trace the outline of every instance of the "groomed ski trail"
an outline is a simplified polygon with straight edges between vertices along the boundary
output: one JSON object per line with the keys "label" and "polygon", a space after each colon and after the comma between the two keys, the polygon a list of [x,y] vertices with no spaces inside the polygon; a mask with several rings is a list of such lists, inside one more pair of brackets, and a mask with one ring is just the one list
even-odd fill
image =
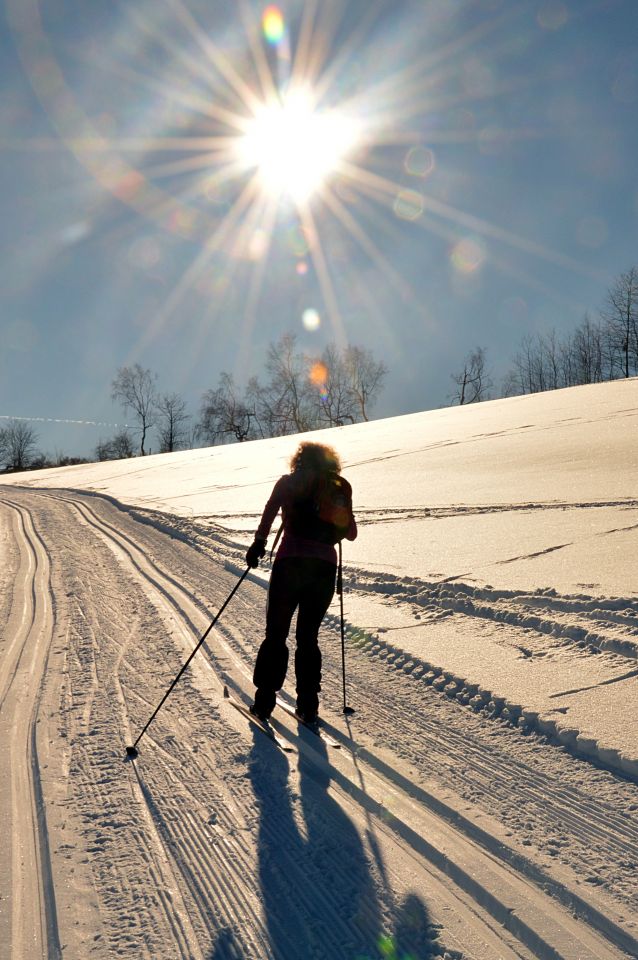
{"label": "groomed ski trail", "polygon": [[3,892],[0,908],[0,952],[26,960],[58,960],[61,956],[46,816],[42,795],[41,770],[38,751],[37,724],[43,678],[47,667],[55,623],[51,585],[51,562],[44,541],[36,530],[29,512],[17,503],[7,500],[11,526],[19,554],[19,561],[13,592],[13,600],[3,632],[5,637],[0,662],[0,810],[6,855],[1,858],[0,877]]}
{"label": "groomed ski trail", "polygon": [[[296,958],[295,929],[288,930],[267,885],[272,867],[264,852],[305,834],[314,836],[313,870],[336,875],[344,865],[326,840],[336,823],[353,847],[362,885],[372,906],[359,917],[341,919],[315,946],[337,956],[344,945],[361,943],[376,930],[378,950],[381,937],[409,937],[396,919],[409,913],[419,926],[416,941],[424,956],[489,957],[617,958],[629,955],[612,941],[630,946],[631,933],[610,921],[607,940],[594,928],[602,922],[582,897],[577,918],[560,902],[560,883],[555,879],[551,896],[545,892],[547,877],[461,818],[437,796],[408,782],[408,766],[373,744],[360,745],[356,725],[330,728],[346,749],[326,755],[323,743],[301,742],[292,718],[281,722],[282,734],[301,749],[297,771],[261,737],[249,748],[245,722],[222,706],[221,691],[225,682],[248,691],[253,650],[246,638],[260,621],[254,607],[264,595],[261,586],[250,584],[214,632],[206,649],[140,744],[140,759],[121,774],[144,804],[144,815],[115,824],[102,823],[102,845],[113,843],[109,830],[136,828],[135,842],[165,895],[163,926],[157,897],[147,894],[146,916],[150,931],[139,920],[130,931],[130,951],[141,937],[141,956],[231,956],[240,943],[244,956]],[[112,767],[165,688],[240,572],[221,570],[223,550],[215,566],[183,540],[175,542],[105,501],[62,492],[51,495],[15,495],[34,518],[46,513],[51,552],[59,549],[62,529],[85,557],[100,561],[93,570],[76,568],[78,610],[91,625],[91,646],[102,647],[108,610],[103,601],[109,592],[114,605],[107,670],[101,678],[97,659],[90,664],[92,701],[83,705],[83,724],[108,744],[104,765]],[[337,916],[340,904],[325,881],[318,900],[305,892],[299,865],[291,861],[286,881],[303,919]],[[121,892],[139,871],[133,850],[129,867],[120,849]],[[104,730],[95,728],[95,703],[105,701],[106,686],[112,691]],[[366,733],[382,735],[374,709],[365,720]],[[179,929],[184,937],[178,954],[169,945]],[[99,766],[98,751],[89,752],[87,768]],[[108,775],[97,790],[105,797],[109,789]],[[393,738],[401,738],[401,727],[394,716]],[[77,684],[86,683],[87,671],[78,671]],[[118,953],[127,952],[127,940],[119,939]]]}

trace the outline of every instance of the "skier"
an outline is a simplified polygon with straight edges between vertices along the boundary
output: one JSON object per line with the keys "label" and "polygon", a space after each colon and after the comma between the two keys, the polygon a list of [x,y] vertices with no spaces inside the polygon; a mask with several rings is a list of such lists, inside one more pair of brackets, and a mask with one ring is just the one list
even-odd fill
{"label": "skier", "polygon": [[297,700],[297,713],[305,723],[317,722],[321,673],[321,653],[318,643],[318,631],[335,591],[337,557],[334,544],[345,537],[351,541],[357,537],[357,526],[352,510],[350,485],[340,474],[341,466],[338,454],[331,448],[320,443],[302,442],[291,460],[291,471],[277,481],[267,502],[253,542],[245,555],[248,567],[255,568],[266,551],[266,541],[275,517],[281,507],[283,536],[273,564],[268,594],[265,637],[258,652],[253,679],[256,690],[251,712],[261,720],[267,721],[276,703],[276,693],[283,686],[288,664],[288,650],[286,643],[293,615],[297,611],[295,667]]}

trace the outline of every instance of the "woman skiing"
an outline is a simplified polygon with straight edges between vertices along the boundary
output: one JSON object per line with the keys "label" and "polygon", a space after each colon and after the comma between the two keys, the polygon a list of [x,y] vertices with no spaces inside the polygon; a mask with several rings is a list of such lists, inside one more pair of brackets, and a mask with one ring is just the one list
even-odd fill
{"label": "woman skiing", "polygon": [[246,554],[247,566],[256,567],[266,551],[266,541],[275,517],[281,507],[283,536],[273,565],[268,594],[265,638],[258,651],[253,680],[256,690],[251,712],[262,720],[268,720],[276,702],[276,693],[283,686],[288,664],[288,650],[286,643],[293,615],[297,609],[295,666],[298,715],[307,723],[316,722],[321,678],[321,652],[318,645],[318,631],[334,594],[337,568],[335,544],[342,539],[354,540],[357,535],[357,526],[352,510],[352,492],[349,483],[340,475],[341,463],[333,448],[318,443],[302,442],[291,460],[291,471],[277,481],[267,502],[253,542]]}

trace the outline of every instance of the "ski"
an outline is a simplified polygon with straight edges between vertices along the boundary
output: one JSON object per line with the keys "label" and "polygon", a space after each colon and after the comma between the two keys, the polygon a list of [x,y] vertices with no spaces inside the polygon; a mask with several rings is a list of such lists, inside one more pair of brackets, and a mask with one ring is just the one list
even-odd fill
{"label": "ski", "polygon": [[307,729],[323,740],[329,746],[335,749],[340,749],[341,744],[327,733],[319,720],[315,724],[306,722],[296,711],[294,707],[281,698],[277,696],[277,705],[293,717]]}
{"label": "ski", "polygon": [[270,739],[284,752],[294,752],[294,747],[276,732],[269,722],[261,720],[250,712],[249,708],[229,691],[228,687],[224,686],[223,697],[229,702],[257,728],[263,732]]}

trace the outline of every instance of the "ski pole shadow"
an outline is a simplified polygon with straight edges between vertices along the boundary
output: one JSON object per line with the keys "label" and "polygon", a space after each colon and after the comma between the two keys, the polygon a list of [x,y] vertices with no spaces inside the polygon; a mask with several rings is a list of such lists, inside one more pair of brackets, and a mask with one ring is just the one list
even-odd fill
{"label": "ski pole shadow", "polygon": [[[363,810],[366,821],[366,831],[367,844],[376,866],[383,890],[386,913],[390,920],[391,933],[383,933],[378,944],[379,954],[388,960],[428,960],[441,955],[440,945],[437,941],[438,928],[432,925],[427,907],[422,897],[412,892],[406,894],[401,902],[397,902],[378,839],[374,821],[370,814],[370,806],[363,804]],[[363,770],[357,756],[356,745],[350,720],[346,714],[345,721],[348,732],[349,748],[359,788],[362,794],[368,798]],[[368,960],[367,956],[359,960]]]}

